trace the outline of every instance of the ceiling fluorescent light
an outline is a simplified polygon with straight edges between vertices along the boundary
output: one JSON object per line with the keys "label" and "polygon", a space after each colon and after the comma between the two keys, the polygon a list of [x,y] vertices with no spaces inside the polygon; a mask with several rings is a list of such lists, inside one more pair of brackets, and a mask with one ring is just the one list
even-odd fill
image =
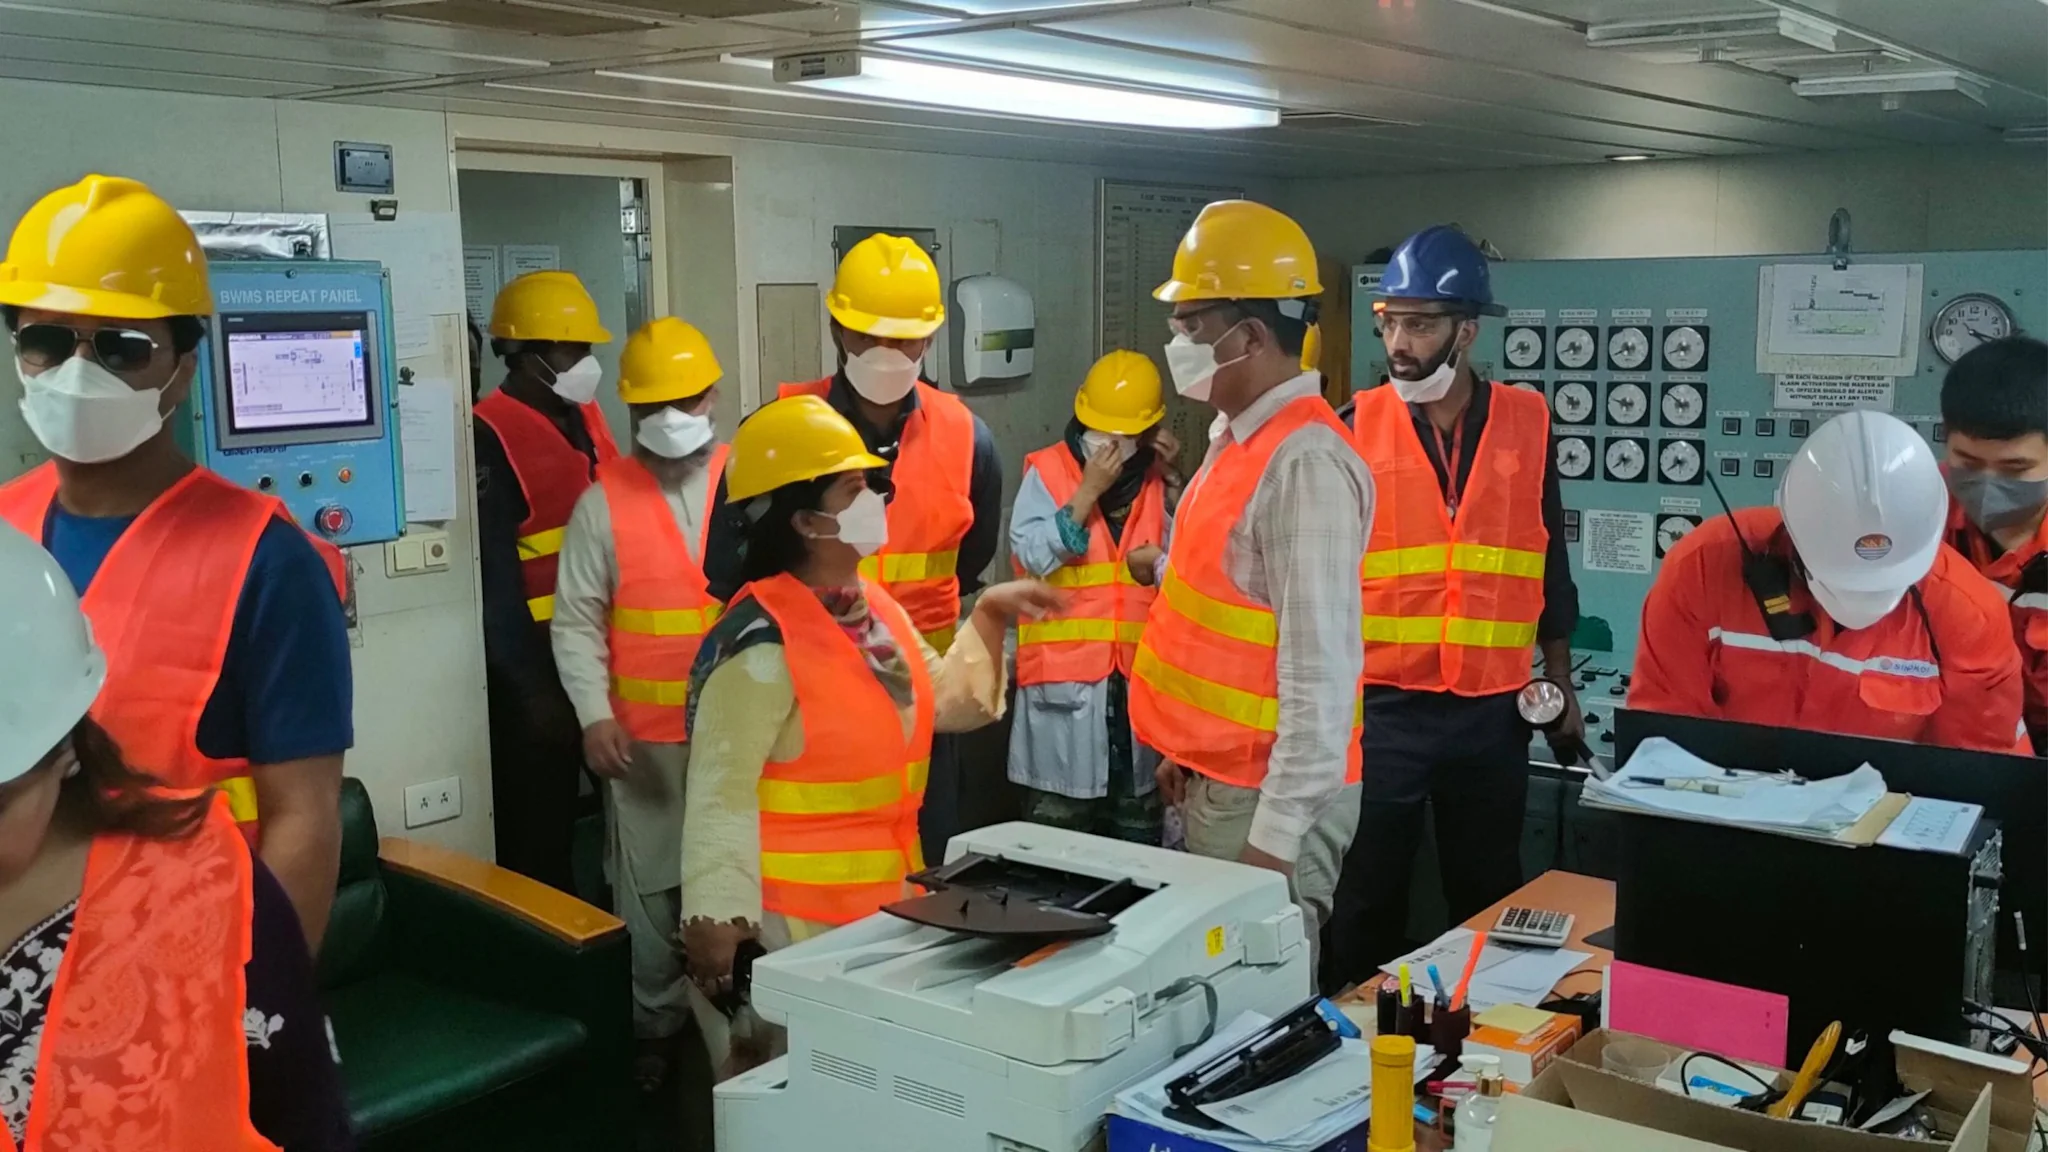
{"label": "ceiling fluorescent light", "polygon": [[[778,82],[849,96],[1007,116],[1157,128],[1209,130],[1271,128],[1281,122],[1278,109],[1010,73],[865,54],[835,52],[777,59],[774,65]],[[755,63],[738,58],[727,58],[733,63]]]}
{"label": "ceiling fluorescent light", "polygon": [[1642,153],[1624,153],[1622,154],[1608,154],[1605,159],[1612,162],[1633,162],[1646,161],[1652,159],[1651,155]]}
{"label": "ceiling fluorescent light", "polygon": [[1926,70],[1922,71],[1858,74],[1802,79],[1794,82],[1793,91],[1801,97],[1818,98],[1873,95],[1894,96],[1912,93],[1956,92],[1979,104],[1986,103],[1986,90],[1981,81],[1952,70]]}
{"label": "ceiling fluorescent light", "polygon": [[1591,25],[1585,30],[1588,47],[1638,49],[1687,45],[1704,47],[1725,46],[1734,41],[1784,40],[1831,52],[1839,49],[1839,31],[1829,24],[1788,12],[1622,21]]}
{"label": "ceiling fluorescent light", "polygon": [[2004,129],[2001,135],[2003,141],[2012,144],[2034,145],[2048,143],[2048,124],[2040,124],[2011,127]]}

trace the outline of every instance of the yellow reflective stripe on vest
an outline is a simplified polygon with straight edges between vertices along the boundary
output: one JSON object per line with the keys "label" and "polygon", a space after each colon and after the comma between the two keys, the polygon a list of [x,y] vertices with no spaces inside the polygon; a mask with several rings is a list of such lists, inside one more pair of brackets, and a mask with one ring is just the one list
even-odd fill
{"label": "yellow reflective stripe on vest", "polygon": [[1177,577],[1169,566],[1160,591],[1173,610],[1209,631],[1249,643],[1267,647],[1277,647],[1277,622],[1271,611],[1228,604],[1195,590]]}
{"label": "yellow reflective stripe on vest", "polygon": [[1168,665],[1149,648],[1141,647],[1137,652],[1133,670],[1135,675],[1163,694],[1198,710],[1259,731],[1272,732],[1277,730],[1279,700],[1214,682]]}
{"label": "yellow reflective stripe on vest", "polygon": [[1137,643],[1145,627],[1142,621],[1118,621],[1102,619],[1065,619],[1045,621],[1020,621],[1018,625],[1018,645],[1066,642],[1114,642]]}
{"label": "yellow reflective stripe on vest", "polygon": [[1463,618],[1374,616],[1368,615],[1362,620],[1362,637],[1367,642],[1398,644],[1429,644],[1448,643],[1467,647],[1518,648],[1531,646],[1536,640],[1536,624]]}
{"label": "yellow reflective stripe on vest", "polygon": [[952,625],[930,632],[920,633],[925,641],[934,651],[943,656],[952,647],[957,631],[957,625]]}
{"label": "yellow reflective stripe on vest", "polygon": [[806,782],[764,779],[757,784],[758,809],[764,813],[801,816],[845,814],[868,811],[889,806],[923,791],[929,776],[929,762],[928,758],[907,765],[907,781],[894,776],[879,776],[857,781],[829,782]]}
{"label": "yellow reflective stripe on vest", "polygon": [[1542,552],[1465,543],[1460,543],[1452,550],[1451,565],[1454,570],[1528,578],[1541,578],[1545,570],[1545,556]]}
{"label": "yellow reflective stripe on vest", "polygon": [[219,789],[227,797],[233,819],[238,823],[251,823],[258,820],[258,806],[256,790],[253,778],[244,776],[227,779],[218,785]]}
{"label": "yellow reflective stripe on vest", "polygon": [[613,694],[623,701],[640,704],[670,707],[682,707],[687,703],[688,681],[661,681],[632,678],[614,675],[611,682]]}
{"label": "yellow reflective stripe on vest", "polygon": [[566,528],[557,528],[518,538],[517,543],[519,558],[523,561],[559,554],[562,549]]}
{"label": "yellow reflective stripe on vest", "polygon": [[1541,552],[1464,543],[1454,545],[1424,545],[1370,552],[1365,556],[1361,571],[1365,578],[1384,578],[1440,572],[1450,570],[1540,579],[1545,569],[1545,556]]}
{"label": "yellow reflective stripe on vest", "polygon": [[555,614],[555,597],[551,594],[544,596],[531,598],[527,601],[532,619],[536,622],[549,622]]}
{"label": "yellow reflective stripe on vest", "polygon": [[823,853],[787,853],[765,852],[761,854],[762,879],[773,882],[824,885],[861,885],[886,883],[902,879],[908,870],[915,870],[918,866],[901,851],[878,850],[874,851]]}
{"label": "yellow reflective stripe on vest", "polygon": [[952,577],[957,569],[957,550],[940,552],[888,554],[877,557],[873,555],[863,558],[858,565],[860,574],[870,579],[878,579],[885,584]]}
{"label": "yellow reflective stripe on vest", "polygon": [[1063,566],[1043,578],[1046,583],[1059,588],[1084,588],[1108,586],[1117,582],[1117,569],[1122,566],[1113,562]]}
{"label": "yellow reflective stripe on vest", "polygon": [[705,634],[721,615],[721,608],[716,604],[694,609],[654,610],[614,608],[611,618],[612,625],[623,632],[654,636],[691,636]]}

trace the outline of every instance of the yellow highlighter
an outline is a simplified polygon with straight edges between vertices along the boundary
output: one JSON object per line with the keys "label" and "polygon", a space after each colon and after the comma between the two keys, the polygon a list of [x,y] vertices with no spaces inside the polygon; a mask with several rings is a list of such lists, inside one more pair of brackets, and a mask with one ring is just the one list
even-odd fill
{"label": "yellow highlighter", "polygon": [[1837,1020],[1826,1027],[1812,1045],[1790,1088],[1782,1098],[1768,1107],[1767,1114],[1773,1118],[1786,1119],[1793,1117],[1816,1085],[1832,1058],[1840,1038],[1843,1026]]}
{"label": "yellow highlighter", "polygon": [[1409,966],[1405,963],[1398,966],[1401,1000],[1403,1007],[1411,1004],[1411,978]]}

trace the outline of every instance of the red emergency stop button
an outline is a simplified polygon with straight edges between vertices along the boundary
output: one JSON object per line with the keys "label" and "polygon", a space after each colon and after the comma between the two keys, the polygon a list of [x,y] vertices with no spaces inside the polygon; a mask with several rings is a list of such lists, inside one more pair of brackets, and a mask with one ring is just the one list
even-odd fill
{"label": "red emergency stop button", "polygon": [[315,525],[322,534],[331,537],[338,536],[348,530],[352,524],[352,516],[346,508],[336,505],[330,505],[319,510],[315,517]]}

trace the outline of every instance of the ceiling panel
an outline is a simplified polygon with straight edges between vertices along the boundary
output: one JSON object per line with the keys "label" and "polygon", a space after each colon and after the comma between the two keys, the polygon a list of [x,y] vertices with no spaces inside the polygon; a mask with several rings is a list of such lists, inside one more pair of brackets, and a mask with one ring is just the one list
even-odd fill
{"label": "ceiling panel", "polygon": [[[1212,166],[1273,175],[1482,169],[1583,162],[1622,152],[1685,156],[1994,140],[2000,128],[2048,121],[2048,3],[2034,0],[408,0],[0,0],[0,76],[228,94],[488,109],[696,127],[770,138],[1016,156]],[[1279,129],[1219,134],[1104,128],[835,99],[778,88],[764,69],[720,63],[726,53],[756,57],[863,46],[878,52],[1270,105],[1294,114]],[[1734,63],[1654,63],[1629,50],[1587,47],[1585,25],[1610,19],[1781,11],[1831,22],[1935,66],[1960,68],[1993,80],[1983,105],[1951,94],[1911,98],[1889,113],[1876,98],[1800,98],[1786,76]],[[1772,67],[1830,70],[1835,60]],[[481,24],[428,23],[429,15]]]}

